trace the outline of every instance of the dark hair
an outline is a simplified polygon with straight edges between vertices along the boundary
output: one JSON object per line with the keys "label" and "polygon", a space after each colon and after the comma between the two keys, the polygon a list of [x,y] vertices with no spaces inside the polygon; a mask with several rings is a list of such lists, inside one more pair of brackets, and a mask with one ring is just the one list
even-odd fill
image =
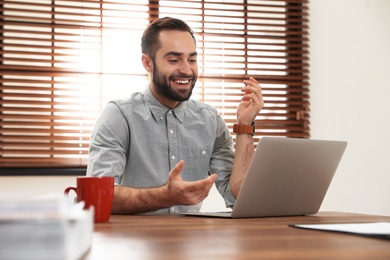
{"label": "dark hair", "polygon": [[179,19],[169,17],[160,18],[155,20],[151,23],[147,27],[144,32],[141,39],[141,45],[142,53],[147,54],[153,59],[155,58],[155,55],[160,46],[159,33],[164,30],[185,31],[189,32],[196,43],[193,31],[185,22]]}

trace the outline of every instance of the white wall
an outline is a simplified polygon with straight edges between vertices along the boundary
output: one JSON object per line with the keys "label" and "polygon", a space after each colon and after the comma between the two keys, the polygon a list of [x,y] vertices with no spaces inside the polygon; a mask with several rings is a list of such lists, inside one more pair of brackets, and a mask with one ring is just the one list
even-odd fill
{"label": "white wall", "polygon": [[[310,9],[310,41],[311,127],[312,139],[330,139],[345,140],[349,142],[346,152],[322,206],[321,210],[332,210],[375,214],[390,215],[390,47],[390,0],[311,0]],[[0,177],[0,198],[61,195],[65,187],[75,184],[75,177]],[[224,209],[222,200],[213,188],[211,196],[204,203],[203,210],[219,210]]]}
{"label": "white wall", "polygon": [[335,210],[390,215],[390,32],[390,0],[312,0],[310,7],[310,33],[311,109],[311,132],[312,138],[345,140],[349,142],[346,152],[323,204],[322,210]]}
{"label": "white wall", "polygon": [[[51,198],[58,197],[62,196],[64,191],[67,187],[76,185],[76,176],[51,176],[47,177],[35,176],[20,176],[16,177],[8,176],[0,176],[0,200],[15,200],[28,199]],[[74,196],[73,191],[70,196]]]}
{"label": "white wall", "polygon": [[[320,210],[332,210],[373,214],[390,215],[390,0],[310,0],[310,80],[311,110],[311,139],[325,139],[344,140],[348,141],[348,146]],[[208,209],[212,208],[218,201],[213,193],[212,200],[206,202],[204,206]]]}

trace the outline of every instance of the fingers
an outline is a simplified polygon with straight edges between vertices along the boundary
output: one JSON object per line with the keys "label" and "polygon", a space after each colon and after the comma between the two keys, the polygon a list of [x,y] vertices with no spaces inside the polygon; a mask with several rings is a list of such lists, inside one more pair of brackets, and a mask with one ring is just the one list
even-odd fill
{"label": "fingers", "polygon": [[170,180],[171,178],[173,179],[179,177],[181,172],[184,167],[184,160],[179,161],[176,165],[175,165],[173,169],[170,171],[169,176]]}
{"label": "fingers", "polygon": [[218,176],[218,175],[214,173],[215,174],[210,175],[208,178],[212,183],[212,184],[217,180]]}
{"label": "fingers", "polygon": [[217,178],[217,174],[213,174],[206,179],[192,182],[188,182],[187,190],[188,194],[192,194],[189,198],[189,204],[197,204],[205,199],[208,195],[213,185]]}
{"label": "fingers", "polygon": [[260,110],[264,105],[264,101],[262,95],[262,91],[261,87],[257,81],[252,77],[250,77],[249,80],[245,80],[243,81],[245,85],[240,91],[244,92],[244,97],[243,95],[242,100],[245,104],[247,106],[251,105]]}
{"label": "fingers", "polygon": [[207,197],[210,190],[217,178],[217,174],[211,174],[208,178],[196,181],[183,181],[180,174],[184,167],[184,161],[182,160],[176,164],[169,174],[167,186],[167,194],[169,201],[171,201],[176,205],[194,205],[198,203]]}
{"label": "fingers", "polygon": [[[244,97],[247,98],[252,97],[253,99],[253,94],[256,96],[259,101],[262,100],[262,94],[261,87],[257,81],[252,77],[250,77],[249,80],[245,80],[243,81],[245,85],[241,90],[245,93]],[[254,101],[256,101],[255,99]],[[247,95],[248,94],[250,95]]]}
{"label": "fingers", "polygon": [[187,191],[201,191],[199,192],[207,191],[207,192],[209,191],[216,180],[218,176],[216,175],[218,174],[213,174],[208,177],[208,178],[201,180],[189,182],[186,182],[187,188],[186,186]]}
{"label": "fingers", "polygon": [[249,80],[245,80],[242,82],[246,85],[242,88],[246,90],[244,91],[248,91],[253,92],[257,90],[260,86],[256,79],[255,79],[252,77],[250,77]]}
{"label": "fingers", "polygon": [[262,90],[258,82],[252,76],[247,80],[242,81],[246,85],[240,89],[244,94],[240,103],[237,109],[237,122],[240,124],[249,124],[253,122],[260,111],[264,106],[264,101],[262,95]]}

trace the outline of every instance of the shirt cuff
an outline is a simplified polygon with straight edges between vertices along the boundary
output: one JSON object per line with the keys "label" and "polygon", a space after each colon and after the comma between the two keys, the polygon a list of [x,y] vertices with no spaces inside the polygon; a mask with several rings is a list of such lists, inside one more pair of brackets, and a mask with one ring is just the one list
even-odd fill
{"label": "shirt cuff", "polygon": [[226,207],[229,208],[233,208],[236,200],[231,191],[230,185],[227,185],[227,188],[225,194],[225,199],[224,197]]}

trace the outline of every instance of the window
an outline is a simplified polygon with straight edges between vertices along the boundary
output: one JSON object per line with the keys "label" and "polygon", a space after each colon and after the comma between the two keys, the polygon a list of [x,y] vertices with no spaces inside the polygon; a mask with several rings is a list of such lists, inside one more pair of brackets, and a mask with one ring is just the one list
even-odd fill
{"label": "window", "polygon": [[141,63],[140,37],[147,24],[156,17],[171,16],[185,20],[195,32],[199,56],[199,77],[193,97],[216,107],[230,128],[235,120],[235,111],[242,94],[240,90],[243,80],[252,75],[261,83],[266,104],[256,120],[256,142],[264,135],[309,138],[308,40],[308,27],[307,1],[217,0],[157,1],[135,0],[39,0],[2,0],[0,4],[0,51],[0,167],[85,167],[87,163],[89,139],[95,121],[106,103],[112,99],[127,96],[132,92],[143,90],[149,82]]}

